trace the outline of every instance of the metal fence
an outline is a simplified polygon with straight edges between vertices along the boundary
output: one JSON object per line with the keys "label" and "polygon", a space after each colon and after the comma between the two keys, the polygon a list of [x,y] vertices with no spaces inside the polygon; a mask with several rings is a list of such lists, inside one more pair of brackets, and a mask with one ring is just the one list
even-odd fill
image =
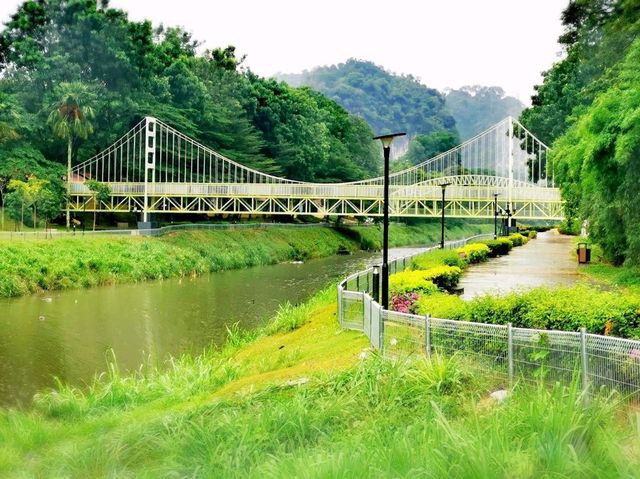
{"label": "metal fence", "polygon": [[[512,324],[500,325],[451,320],[384,310],[371,296],[371,268],[350,276],[338,285],[338,314],[342,327],[363,331],[371,341],[371,345],[389,357],[416,355],[428,356],[434,353],[449,355],[459,353],[472,358],[475,365],[484,372],[499,376],[510,382],[517,380],[533,381],[541,379],[552,381],[579,381],[585,390],[616,390],[625,396],[638,400],[640,396],[640,341],[586,333],[584,329],[578,332],[543,330],[512,327]],[[400,271],[409,264],[409,258],[399,258],[390,272]]]}

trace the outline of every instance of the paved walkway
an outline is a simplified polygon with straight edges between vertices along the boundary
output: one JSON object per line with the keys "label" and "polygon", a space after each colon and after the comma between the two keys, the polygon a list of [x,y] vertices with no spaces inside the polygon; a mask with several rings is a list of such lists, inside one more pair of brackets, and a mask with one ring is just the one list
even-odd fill
{"label": "paved walkway", "polygon": [[538,234],[538,238],[530,241],[527,245],[513,249],[509,255],[490,260],[484,263],[470,267],[464,274],[459,285],[464,288],[463,300],[490,293],[497,294],[546,285],[569,285],[575,283],[579,278],[577,261],[572,254],[573,244],[573,237],[561,235],[556,230]]}

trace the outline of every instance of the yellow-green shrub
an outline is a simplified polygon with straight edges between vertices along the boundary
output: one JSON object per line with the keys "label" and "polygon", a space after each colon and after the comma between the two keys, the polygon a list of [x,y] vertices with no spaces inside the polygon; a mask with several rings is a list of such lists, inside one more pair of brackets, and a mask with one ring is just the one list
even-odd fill
{"label": "yellow-green shrub", "polygon": [[510,235],[509,235],[508,239],[512,242],[514,247],[525,245],[528,241],[528,237],[526,237],[518,233],[514,233]]}
{"label": "yellow-green shrub", "polygon": [[514,245],[510,239],[504,238],[499,238],[495,240],[488,240],[481,242],[489,247],[489,257],[495,257],[503,255],[507,255]]}
{"label": "yellow-green shrub", "polygon": [[417,292],[425,294],[430,294],[438,291],[438,287],[429,279],[425,275],[423,270],[416,271],[405,271],[391,275],[389,279],[389,288],[392,294],[402,294],[414,292]]}
{"label": "yellow-green shrub", "polygon": [[486,261],[489,255],[490,250],[487,244],[477,243],[465,245],[465,246],[456,250],[457,253],[462,257],[469,263],[477,263],[481,262]]}
{"label": "yellow-green shrub", "polygon": [[463,269],[466,265],[465,261],[455,250],[443,249],[436,250],[433,250],[415,257],[411,261],[408,269],[417,270],[425,270],[442,265],[455,266]]}

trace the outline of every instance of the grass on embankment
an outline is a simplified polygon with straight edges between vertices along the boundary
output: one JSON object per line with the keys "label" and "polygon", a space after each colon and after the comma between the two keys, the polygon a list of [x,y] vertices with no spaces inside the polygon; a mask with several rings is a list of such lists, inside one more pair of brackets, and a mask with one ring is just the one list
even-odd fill
{"label": "grass on embankment", "polygon": [[[271,228],[184,231],[172,233],[157,238],[147,237],[80,237],[49,240],[0,240],[0,297],[18,296],[45,290],[55,290],[158,279],[179,276],[197,275],[209,272],[327,256],[343,251],[374,248],[380,243],[381,233],[379,227],[356,227],[352,229],[312,228]],[[436,222],[410,227],[392,225],[390,233],[392,245],[433,243],[433,237],[439,227]],[[473,224],[460,226],[460,222],[452,222],[449,238],[469,236],[488,229],[490,225]]]}
{"label": "grass on embankment", "polygon": [[136,376],[121,377],[115,369],[84,393],[67,387],[38,397],[32,411],[0,411],[0,476],[5,477],[345,477],[608,477],[633,476],[640,465],[640,440],[636,421],[613,401],[593,400],[587,407],[575,388],[533,388],[520,385],[506,402],[499,406],[486,398],[496,383],[467,367],[461,357],[388,361],[369,353],[365,360],[359,356],[368,343],[361,333],[340,330],[336,320],[335,289],[329,288],[302,307],[286,307],[264,331],[247,336],[234,331],[225,350],[173,361],[165,372],[146,368]]}

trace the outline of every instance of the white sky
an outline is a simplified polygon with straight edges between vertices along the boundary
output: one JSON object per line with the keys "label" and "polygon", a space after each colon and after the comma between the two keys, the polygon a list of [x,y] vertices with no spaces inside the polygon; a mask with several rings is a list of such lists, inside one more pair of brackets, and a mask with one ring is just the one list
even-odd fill
{"label": "white sky", "polygon": [[[559,16],[569,0],[325,0],[321,2],[298,0],[212,0],[111,0],[111,6],[127,10],[132,20],[151,19],[154,24],[179,25],[189,31],[208,48],[235,45],[238,55],[247,54],[246,65],[261,76],[270,76],[278,72],[295,73],[318,66],[340,63],[351,57],[372,61],[390,71],[414,75],[428,86],[440,89],[476,84],[503,87],[507,93],[529,105],[534,85],[541,82],[541,73],[559,59],[561,49],[556,40],[562,31]],[[0,0],[0,22],[6,22],[22,1],[16,0]]]}

